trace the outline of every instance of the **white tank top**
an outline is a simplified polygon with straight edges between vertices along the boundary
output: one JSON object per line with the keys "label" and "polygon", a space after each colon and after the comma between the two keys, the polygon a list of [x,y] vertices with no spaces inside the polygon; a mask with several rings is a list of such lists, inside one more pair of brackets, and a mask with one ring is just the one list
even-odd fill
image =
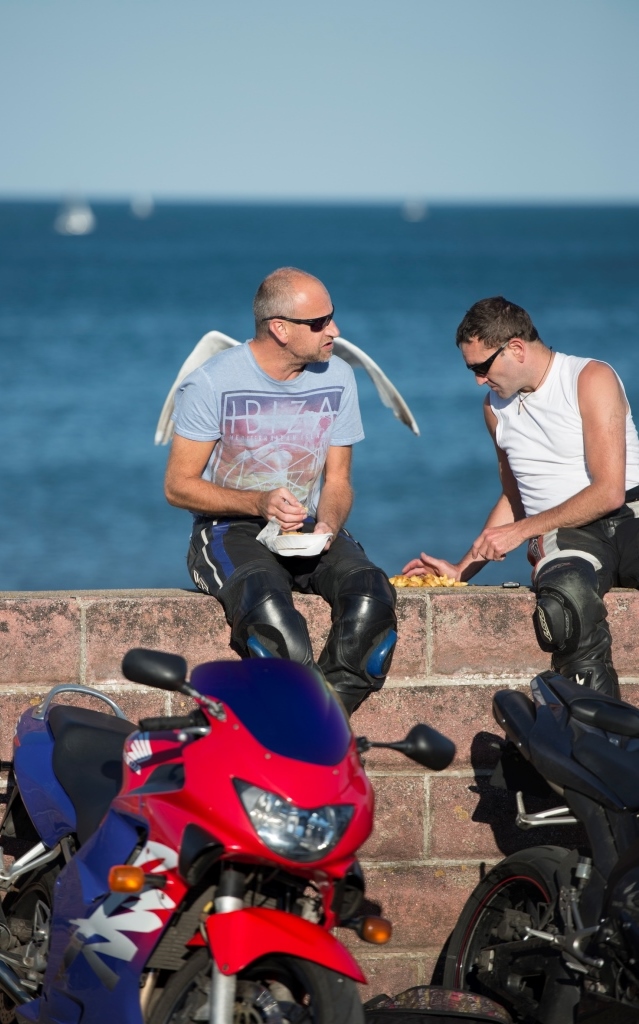
{"label": "white tank top", "polygon": [[[548,375],[539,390],[529,393],[521,404],[519,392],[504,400],[491,391],[490,404],[497,419],[496,442],[505,453],[518,484],[523,506],[528,517],[559,504],[585,488],[591,481],[584,453],[582,421],[578,403],[577,386],[579,373],[591,359],[556,353]],[[639,484],[639,437],[629,410],[626,417],[626,491]]]}

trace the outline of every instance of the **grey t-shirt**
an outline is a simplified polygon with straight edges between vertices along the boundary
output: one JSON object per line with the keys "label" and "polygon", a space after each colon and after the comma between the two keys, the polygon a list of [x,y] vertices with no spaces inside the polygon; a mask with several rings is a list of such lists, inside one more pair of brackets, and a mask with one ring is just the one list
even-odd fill
{"label": "grey t-shirt", "polygon": [[356,386],[352,368],[335,355],[328,362],[309,364],[299,376],[289,381],[273,380],[258,366],[249,344],[245,343],[217,354],[183,380],[176,393],[174,418],[176,434],[195,441],[218,441],[202,477],[220,486],[241,490],[271,490],[284,486],[314,514],[319,496],[322,472],[330,446],[348,446],[364,438],[358,403]]}

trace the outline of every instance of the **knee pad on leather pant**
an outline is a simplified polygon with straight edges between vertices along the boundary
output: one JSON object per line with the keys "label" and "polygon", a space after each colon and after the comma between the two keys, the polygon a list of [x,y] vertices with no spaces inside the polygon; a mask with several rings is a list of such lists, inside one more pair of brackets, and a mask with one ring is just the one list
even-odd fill
{"label": "knee pad on leather pant", "polygon": [[333,624],[325,647],[319,659],[319,666],[331,683],[345,682],[354,675],[360,687],[363,680],[366,692],[382,686],[390,666],[397,636],[394,606],[394,592],[381,570],[365,569],[351,573],[340,589],[340,594],[333,612]]}
{"label": "knee pad on leather pant", "polygon": [[290,592],[282,587],[274,586],[273,576],[263,571],[255,571],[244,578],[240,585],[240,597],[231,619],[232,639],[243,657],[278,657],[309,665],[313,665],[313,653],[306,623],[303,617],[293,606]]}
{"label": "knee pad on leather pant", "polygon": [[563,659],[582,651],[594,657],[601,657],[610,646],[610,637],[606,621],[606,608],[598,593],[596,573],[591,563],[581,558],[574,558],[563,560],[559,559],[542,568],[535,580],[537,603],[532,617],[538,642],[542,650],[558,655]]}

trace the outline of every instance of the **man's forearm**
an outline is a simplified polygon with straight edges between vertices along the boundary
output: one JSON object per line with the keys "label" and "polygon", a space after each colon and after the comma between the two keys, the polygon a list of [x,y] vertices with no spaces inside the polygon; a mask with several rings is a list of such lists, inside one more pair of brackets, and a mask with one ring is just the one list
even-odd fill
{"label": "man's forearm", "polygon": [[[489,515],[483,529],[510,524],[516,521],[515,513],[512,502],[503,491]],[[471,578],[479,572],[489,560],[481,557],[473,557],[471,547],[463,557],[458,564],[462,571],[462,579],[465,581]]]}
{"label": "man's forearm", "polygon": [[556,528],[572,528],[584,526],[612,512],[622,504],[624,499],[621,493],[612,492],[610,487],[591,484],[559,505],[525,519],[521,524],[522,541],[547,533]]}
{"label": "man's forearm", "polygon": [[317,522],[326,523],[334,534],[337,534],[346,521],[352,505],[353,497],[352,488],[348,482],[343,481],[333,484],[326,482],[321,492],[316,513]]}
{"label": "man's forearm", "polygon": [[259,503],[264,497],[264,492],[224,488],[201,479],[174,484],[167,480],[165,491],[168,502],[172,505],[205,515],[215,516],[236,515],[258,516],[262,514],[259,509]]}

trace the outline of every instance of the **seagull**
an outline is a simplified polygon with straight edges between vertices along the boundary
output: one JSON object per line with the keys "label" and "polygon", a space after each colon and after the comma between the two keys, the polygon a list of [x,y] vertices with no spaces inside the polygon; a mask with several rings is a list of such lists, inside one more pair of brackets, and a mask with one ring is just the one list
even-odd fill
{"label": "seagull", "polygon": [[[333,352],[353,367],[360,367],[366,370],[374,383],[383,404],[392,410],[395,416],[408,426],[413,433],[419,436],[420,432],[416,421],[407,404],[399,392],[374,360],[354,344],[341,337],[335,337],[333,344]],[[238,341],[218,331],[213,330],[205,334],[200,340],[181,367],[164,403],[156,429],[155,438],[155,445],[165,445],[172,439],[174,424],[171,418],[173,412],[175,392],[184,378],[220,351],[241,344]]]}

